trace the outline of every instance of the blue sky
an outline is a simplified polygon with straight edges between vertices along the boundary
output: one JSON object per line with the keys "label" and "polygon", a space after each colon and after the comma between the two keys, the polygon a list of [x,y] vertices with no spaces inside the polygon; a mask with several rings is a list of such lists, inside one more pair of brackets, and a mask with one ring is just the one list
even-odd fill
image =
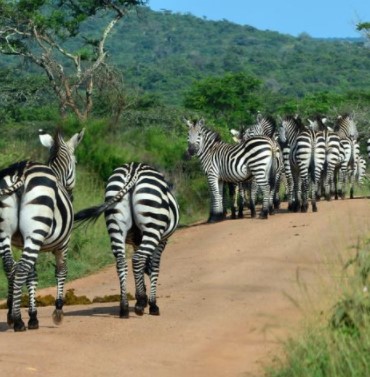
{"label": "blue sky", "polygon": [[157,11],[162,9],[171,10],[172,12],[189,13],[199,17],[205,17],[210,20],[220,20],[225,19],[243,25],[249,25],[261,30],[270,30],[297,36],[301,33],[308,33],[311,37],[320,38],[343,37],[361,37],[360,33],[355,30],[358,22],[370,21],[370,0],[252,0],[230,0],[226,1],[216,0],[149,0],[148,5],[151,9]]}

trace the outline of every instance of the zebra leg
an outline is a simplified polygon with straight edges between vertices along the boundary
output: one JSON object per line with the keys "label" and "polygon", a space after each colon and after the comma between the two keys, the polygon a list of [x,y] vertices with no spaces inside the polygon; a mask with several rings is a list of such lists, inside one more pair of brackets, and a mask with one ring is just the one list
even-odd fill
{"label": "zebra leg", "polygon": [[238,194],[239,192],[238,185],[236,185],[232,183],[228,183],[229,193],[229,194],[231,198],[231,219],[236,219],[236,209],[238,202]]}
{"label": "zebra leg", "polygon": [[304,177],[303,179],[302,177],[302,197],[301,212],[307,212],[308,208],[308,196],[309,186],[308,177]]}
{"label": "zebra leg", "polygon": [[28,322],[28,329],[38,329],[39,327],[39,322],[37,318],[37,314],[36,301],[35,294],[38,282],[37,277],[36,265],[34,265],[32,269],[30,271],[27,277],[26,282],[27,287],[29,296],[29,309],[28,313],[30,318]]}
{"label": "zebra leg", "polygon": [[350,191],[350,199],[353,199],[354,197],[354,171],[352,171],[354,170],[350,171],[349,179]]}
{"label": "zebra leg", "polygon": [[8,285],[7,305],[8,309],[7,318],[7,322],[9,326],[13,325],[12,307],[13,303],[13,291],[14,273],[16,264],[14,259],[10,248],[10,244],[9,239],[5,238],[0,248],[4,250],[1,253],[4,268],[7,279]]}
{"label": "zebra leg", "polygon": [[[112,249],[114,256],[116,260],[116,269],[120,284],[120,318],[129,318],[129,305],[127,297],[126,284],[126,280],[128,271],[128,267],[125,252],[125,244],[121,239],[117,239],[111,238]],[[112,234],[109,235],[112,237]]]}
{"label": "zebra leg", "polygon": [[297,212],[300,211],[301,201],[300,203],[301,191],[301,181],[300,177],[297,173],[293,175],[293,193],[292,198],[293,196],[292,206],[292,210],[293,212]]}
{"label": "zebra leg", "polygon": [[255,205],[257,197],[258,189],[257,183],[256,183],[255,179],[251,179],[253,180],[248,183],[249,189],[249,206],[251,213],[251,218],[255,218],[256,216],[256,209]]}
{"label": "zebra leg", "polygon": [[223,191],[223,182],[218,180],[218,177],[208,176],[208,180],[211,196],[211,210],[210,215],[208,219],[208,223],[213,223],[218,222],[224,220],[223,205],[223,199],[222,195]]}
{"label": "zebra leg", "polygon": [[18,332],[27,330],[21,316],[21,310],[20,308],[22,291],[22,287],[26,282],[28,276],[34,265],[37,258],[37,253],[29,248],[25,247],[23,254],[21,258],[17,263],[15,267],[14,281],[13,286],[13,298],[12,313],[14,324],[14,331]]}
{"label": "zebra leg", "polygon": [[341,167],[339,171],[339,175],[337,187],[338,187],[337,193],[338,191],[338,195],[341,199],[345,199],[346,184],[346,180],[347,170],[345,167]]}
{"label": "zebra leg", "polygon": [[150,279],[150,283],[149,306],[149,314],[154,315],[160,315],[160,310],[156,303],[156,297],[157,285],[159,273],[161,256],[164,249],[168,241],[166,240],[160,242],[158,246],[153,253],[151,257],[147,259],[147,265],[145,271],[148,275]]}
{"label": "zebra leg", "polygon": [[270,185],[268,184],[263,184],[265,185],[260,185],[260,189],[262,190],[263,196],[263,200],[262,209],[259,216],[260,219],[267,219],[268,217],[270,205]]}
{"label": "zebra leg", "polygon": [[67,252],[67,248],[54,251],[56,261],[56,265],[55,274],[57,282],[57,297],[55,303],[55,309],[52,315],[53,320],[56,325],[58,325],[62,322],[63,318],[64,292],[64,286],[67,275],[67,266],[66,262]]}
{"label": "zebra leg", "polygon": [[144,315],[144,310],[148,303],[148,297],[146,293],[146,290],[144,278],[144,271],[147,264],[147,260],[149,257],[149,255],[143,251],[142,247],[146,248],[145,247],[145,241],[143,241],[137,251],[132,258],[133,269],[134,273],[135,285],[136,289],[135,296],[136,300],[135,309],[135,313],[138,315]]}

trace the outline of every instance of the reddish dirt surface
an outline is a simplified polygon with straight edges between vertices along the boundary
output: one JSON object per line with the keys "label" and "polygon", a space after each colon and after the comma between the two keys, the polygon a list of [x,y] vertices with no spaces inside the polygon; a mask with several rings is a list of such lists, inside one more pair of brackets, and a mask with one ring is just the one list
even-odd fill
{"label": "reddish dirt surface", "polygon": [[[326,310],[331,289],[336,291],[343,260],[353,253],[353,245],[368,234],[370,227],[369,215],[370,201],[365,199],[341,201],[319,202],[319,213],[295,214],[287,213],[283,204],[282,212],[265,220],[241,219],[208,225],[206,224],[178,230],[171,239],[163,255],[158,291],[161,316],[155,317],[146,314],[139,318],[131,311],[129,319],[119,319],[118,314],[118,303],[98,304],[83,306],[66,306],[64,321],[60,326],[55,326],[51,319],[52,307],[39,308],[40,329],[16,334],[6,325],[6,310],[0,310],[0,368],[2,376],[99,377],[105,376],[165,377],[169,376],[216,377],[263,376],[263,365],[270,362],[275,354],[281,351],[283,341],[297,332],[307,311]],[[74,288],[76,295],[85,295],[91,298],[118,293],[118,279],[113,265],[97,274],[67,284],[67,288]],[[131,270],[129,276],[129,292],[134,293]],[[55,287],[37,292],[41,294],[55,293]]]}

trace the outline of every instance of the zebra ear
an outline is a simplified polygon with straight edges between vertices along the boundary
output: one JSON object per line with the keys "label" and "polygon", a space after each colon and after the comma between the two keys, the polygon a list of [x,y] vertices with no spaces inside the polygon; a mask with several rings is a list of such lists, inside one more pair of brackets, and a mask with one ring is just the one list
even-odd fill
{"label": "zebra ear", "polygon": [[77,133],[71,137],[69,141],[67,143],[74,151],[75,149],[81,141],[84,135],[85,129],[86,128],[83,128],[80,133]]}
{"label": "zebra ear", "polygon": [[52,136],[41,129],[39,131],[39,138],[42,145],[50,149],[54,144],[54,139]]}
{"label": "zebra ear", "polygon": [[183,118],[184,122],[186,123],[189,128],[193,127],[193,123],[187,119],[185,118]]}

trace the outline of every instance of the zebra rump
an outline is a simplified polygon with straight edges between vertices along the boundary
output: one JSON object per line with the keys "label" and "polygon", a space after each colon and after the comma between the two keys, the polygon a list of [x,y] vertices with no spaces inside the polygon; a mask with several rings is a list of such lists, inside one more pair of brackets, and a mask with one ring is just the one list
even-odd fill
{"label": "zebra rump", "polygon": [[[179,220],[178,204],[162,174],[155,169],[145,164],[132,162],[115,169],[107,183],[104,204],[82,210],[75,214],[74,219],[77,225],[87,221],[94,222],[104,211],[106,224],[110,239],[112,252],[116,260],[117,273],[120,281],[121,300],[120,305],[120,317],[129,318],[129,309],[126,288],[126,279],[128,268],[126,257],[126,244],[133,245],[134,253],[132,257],[132,263],[136,289],[135,294],[136,299],[135,310],[136,315],[142,315],[146,306],[149,304],[149,315],[159,315],[159,309],[156,303],[156,291],[161,255],[167,243],[168,238],[172,235],[177,227]],[[150,292],[147,296],[144,275],[147,274],[150,280]]]}

